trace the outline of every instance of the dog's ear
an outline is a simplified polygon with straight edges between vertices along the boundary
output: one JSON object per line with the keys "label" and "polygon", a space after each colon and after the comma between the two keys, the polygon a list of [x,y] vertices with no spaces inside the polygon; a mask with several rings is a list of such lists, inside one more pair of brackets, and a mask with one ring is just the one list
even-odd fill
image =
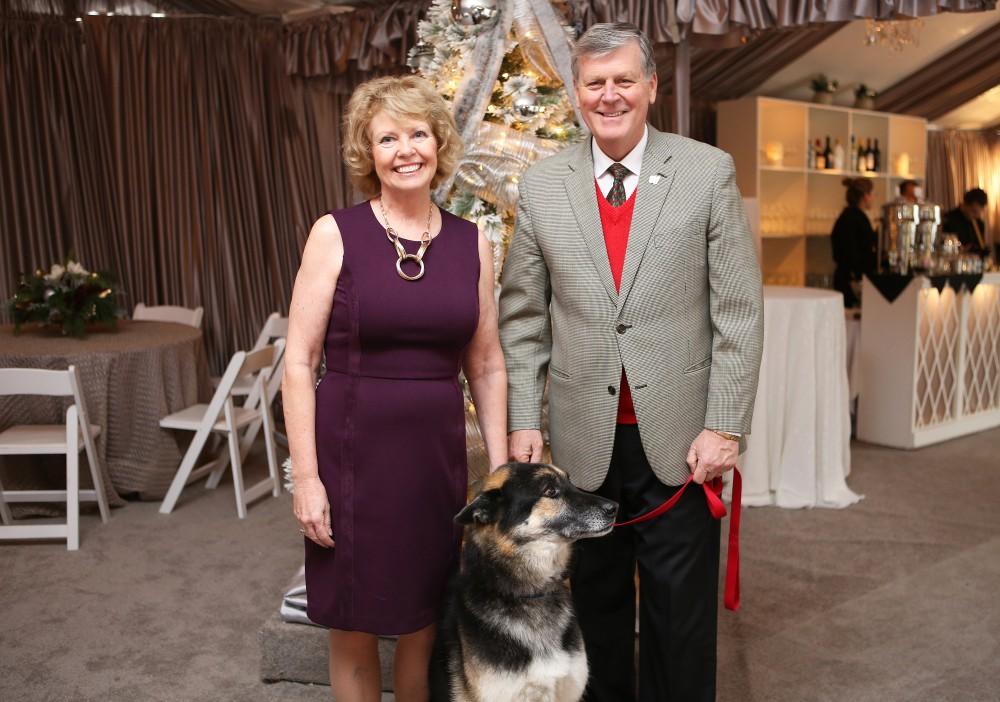
{"label": "dog's ear", "polygon": [[500,490],[493,489],[481,493],[455,516],[454,521],[458,524],[466,525],[474,523],[487,524],[495,521],[498,515],[500,499]]}

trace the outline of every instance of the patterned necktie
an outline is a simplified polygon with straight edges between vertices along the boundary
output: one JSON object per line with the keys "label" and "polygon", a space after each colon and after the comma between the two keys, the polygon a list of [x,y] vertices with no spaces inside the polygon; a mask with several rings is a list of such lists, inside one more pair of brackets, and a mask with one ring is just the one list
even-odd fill
{"label": "patterned necktie", "polygon": [[608,202],[614,207],[620,207],[626,200],[626,195],[623,181],[626,175],[630,172],[625,166],[620,163],[613,163],[608,169],[614,179],[613,185],[608,193]]}

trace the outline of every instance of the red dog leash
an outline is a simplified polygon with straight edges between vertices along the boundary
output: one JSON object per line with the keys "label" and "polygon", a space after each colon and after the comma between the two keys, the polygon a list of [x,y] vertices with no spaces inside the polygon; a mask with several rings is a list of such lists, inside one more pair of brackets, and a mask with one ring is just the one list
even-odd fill
{"label": "red dog leash", "polygon": [[[739,537],[741,502],[741,476],[738,469],[733,469],[732,511],[730,522],[724,603],[727,609],[735,611],[740,607],[739,554]],[[691,474],[685,483],[665,502],[648,512],[625,522],[615,522],[614,527],[627,526],[653,519],[672,509],[680,499],[687,488],[694,481]],[[728,513],[721,497],[723,482],[720,477],[702,485],[710,511],[714,519],[721,519]]]}

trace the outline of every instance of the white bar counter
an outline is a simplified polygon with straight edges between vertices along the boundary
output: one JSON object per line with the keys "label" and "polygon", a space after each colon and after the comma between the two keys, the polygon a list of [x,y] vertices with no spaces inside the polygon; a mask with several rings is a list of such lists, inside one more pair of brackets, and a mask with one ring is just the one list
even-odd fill
{"label": "white bar counter", "polygon": [[904,449],[917,448],[1000,425],[1000,273],[986,273],[971,295],[964,287],[958,295],[947,285],[940,294],[927,277],[917,276],[891,304],[866,277],[863,282],[863,307],[860,349],[860,388],[857,435],[863,441]]}

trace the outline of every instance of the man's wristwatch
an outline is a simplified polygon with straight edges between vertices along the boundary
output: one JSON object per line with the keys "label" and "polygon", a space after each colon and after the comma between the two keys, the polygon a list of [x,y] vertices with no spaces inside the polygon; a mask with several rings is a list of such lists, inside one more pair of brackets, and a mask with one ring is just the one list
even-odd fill
{"label": "man's wristwatch", "polygon": [[739,442],[740,435],[728,432],[711,429],[709,430],[727,440],[732,441]]}

